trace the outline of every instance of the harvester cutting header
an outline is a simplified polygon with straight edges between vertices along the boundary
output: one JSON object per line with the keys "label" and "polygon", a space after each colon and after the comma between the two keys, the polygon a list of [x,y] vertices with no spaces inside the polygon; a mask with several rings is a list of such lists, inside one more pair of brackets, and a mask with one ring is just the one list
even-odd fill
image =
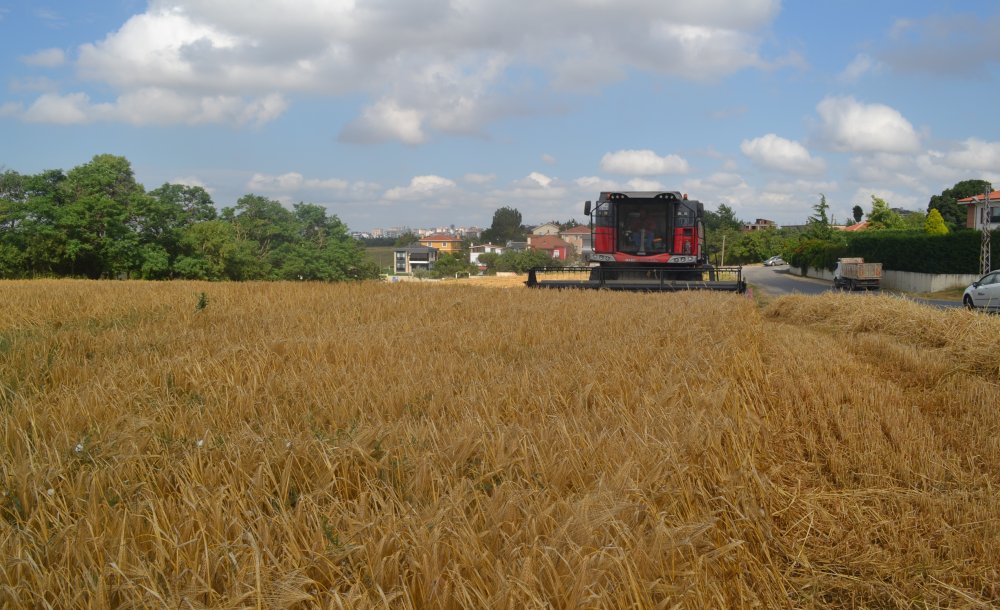
{"label": "harvester cutting header", "polygon": [[692,289],[702,289],[744,292],[746,287],[739,267],[715,267],[709,264],[705,244],[704,205],[678,192],[603,192],[594,204],[585,202],[584,213],[589,216],[593,249],[585,255],[590,264],[586,267],[555,268],[543,267],[530,270],[527,285],[531,287],[558,288],[598,288],[639,291],[666,291]]}

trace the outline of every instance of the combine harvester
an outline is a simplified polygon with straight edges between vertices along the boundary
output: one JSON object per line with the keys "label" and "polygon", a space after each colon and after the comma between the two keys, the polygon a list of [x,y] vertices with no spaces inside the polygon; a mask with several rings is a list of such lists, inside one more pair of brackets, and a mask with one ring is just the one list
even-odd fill
{"label": "combine harvester", "polygon": [[574,288],[637,291],[715,290],[745,293],[746,286],[741,267],[714,267],[708,263],[705,245],[704,205],[678,192],[602,192],[593,208],[590,201],[585,202],[584,214],[591,217],[590,225],[593,249],[588,255],[590,265],[583,267],[537,267],[529,270],[526,286],[537,288]]}

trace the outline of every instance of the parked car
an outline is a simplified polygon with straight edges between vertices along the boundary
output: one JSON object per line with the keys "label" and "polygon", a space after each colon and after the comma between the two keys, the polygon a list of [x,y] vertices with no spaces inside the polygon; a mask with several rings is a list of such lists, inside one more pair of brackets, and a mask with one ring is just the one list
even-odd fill
{"label": "parked car", "polygon": [[963,304],[970,309],[977,308],[994,311],[1000,311],[1000,270],[994,270],[973,283],[964,291],[963,298]]}
{"label": "parked car", "polygon": [[776,266],[785,265],[786,263],[781,256],[774,256],[764,261],[764,266]]}

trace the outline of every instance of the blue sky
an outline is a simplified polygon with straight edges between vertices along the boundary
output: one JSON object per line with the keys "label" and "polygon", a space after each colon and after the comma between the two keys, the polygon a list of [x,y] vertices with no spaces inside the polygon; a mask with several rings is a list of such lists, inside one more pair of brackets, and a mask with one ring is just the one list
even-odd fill
{"label": "blue sky", "polygon": [[844,220],[855,203],[869,210],[873,194],[897,207],[925,210],[929,197],[959,181],[975,177],[1000,184],[1000,127],[997,120],[1000,8],[997,2],[705,0],[681,3],[658,0],[543,0],[525,4],[496,0],[120,0],[46,3],[0,0],[0,71],[0,167],[26,173],[78,166],[101,152],[126,156],[148,190],[169,181],[204,186],[220,208],[251,192],[291,204],[301,201],[322,204],[353,228],[489,224],[496,207],[515,206],[529,223],[582,217],[582,202],[608,189],[685,191],[711,208],[725,202],[743,219],[768,218],[784,224],[802,224],[823,192],[836,219]]}

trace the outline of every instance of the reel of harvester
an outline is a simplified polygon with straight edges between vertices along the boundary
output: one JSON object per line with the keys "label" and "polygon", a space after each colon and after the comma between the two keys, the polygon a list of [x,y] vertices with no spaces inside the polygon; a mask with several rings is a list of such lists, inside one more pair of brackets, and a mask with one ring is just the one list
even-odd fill
{"label": "reel of harvester", "polygon": [[598,289],[625,291],[656,292],[690,290],[707,290],[746,293],[746,283],[742,276],[742,268],[738,266],[726,267],[683,268],[655,267],[580,266],[576,267],[536,267],[529,270],[526,285],[532,288]]}

